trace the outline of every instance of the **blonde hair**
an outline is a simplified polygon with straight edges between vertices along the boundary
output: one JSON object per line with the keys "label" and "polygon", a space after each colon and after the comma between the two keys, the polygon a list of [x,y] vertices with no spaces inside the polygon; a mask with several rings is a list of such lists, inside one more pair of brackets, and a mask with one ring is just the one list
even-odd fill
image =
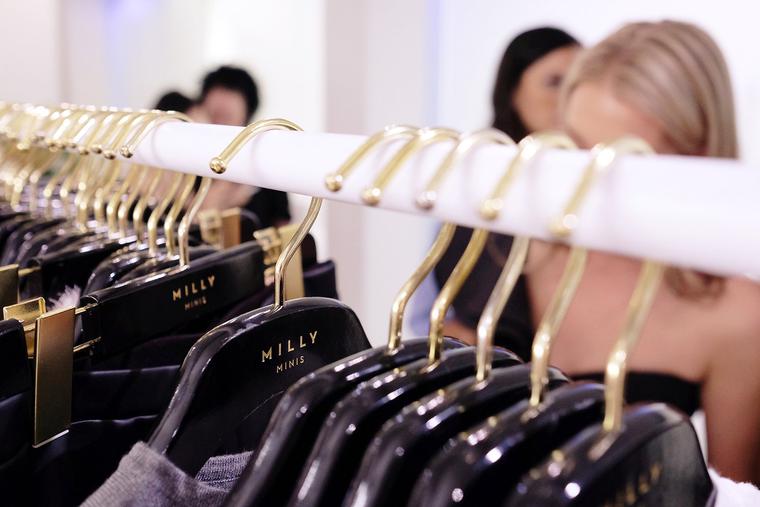
{"label": "blonde hair", "polygon": [[[641,22],[628,24],[581,54],[566,76],[561,93],[561,108],[580,84],[591,81],[603,81],[610,85],[617,98],[645,113],[659,123],[669,142],[679,154],[731,158],[736,158],[738,154],[734,101],[728,68],[718,45],[704,30],[692,24],[673,21]],[[671,269],[666,276],[669,286],[680,295],[688,297],[699,297],[720,294],[724,279],[690,271]]]}

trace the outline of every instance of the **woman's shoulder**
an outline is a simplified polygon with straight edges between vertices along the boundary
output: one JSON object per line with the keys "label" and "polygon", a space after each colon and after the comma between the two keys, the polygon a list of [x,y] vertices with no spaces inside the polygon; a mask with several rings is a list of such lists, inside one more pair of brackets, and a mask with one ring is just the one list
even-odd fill
{"label": "woman's shoulder", "polygon": [[729,346],[738,346],[737,353],[755,352],[760,354],[760,283],[751,279],[735,277],[725,279],[724,289],[719,297],[720,302],[716,309],[715,320],[716,330],[714,334],[718,345],[724,350]]}

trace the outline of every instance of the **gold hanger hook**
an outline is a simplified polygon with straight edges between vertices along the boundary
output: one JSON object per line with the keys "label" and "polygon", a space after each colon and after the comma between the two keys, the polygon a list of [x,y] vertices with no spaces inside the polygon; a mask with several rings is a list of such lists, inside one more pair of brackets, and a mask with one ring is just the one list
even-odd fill
{"label": "gold hanger hook", "polygon": [[402,334],[404,313],[408,303],[414,293],[444,255],[455,233],[456,225],[449,223],[444,223],[436,237],[433,244],[420,265],[404,284],[395,297],[391,311],[387,351],[392,352],[400,347]]}
{"label": "gold hanger hook", "polygon": [[530,408],[537,408],[543,401],[549,381],[548,375],[549,361],[553,342],[566,315],[584,271],[588,254],[585,248],[574,247],[571,251],[559,283],[536,331],[532,346],[531,375],[531,393],[529,401]]}
{"label": "gold hanger hook", "polygon": [[[507,260],[491,293],[476,328],[477,342],[477,359],[476,382],[484,382],[489,378],[492,366],[494,336],[499,319],[514,288],[524,268],[530,244],[529,237],[515,236]],[[486,205],[496,205],[488,208],[496,213],[492,219],[497,217],[502,208],[505,195],[516,179],[517,175],[547,147],[573,148],[574,144],[568,137],[551,132],[529,135],[520,141],[517,152],[509,164],[507,170],[497,183],[496,187],[481,207],[481,212]]]}
{"label": "gold hanger hook", "polygon": [[207,177],[202,177],[199,186],[192,203],[180,222],[178,229],[179,253],[179,264],[181,268],[188,266],[190,261],[189,246],[189,237],[190,227],[208,193],[212,183],[212,179]]}
{"label": "gold hanger hook", "polygon": [[92,153],[99,154],[103,154],[106,144],[119,132],[124,129],[127,129],[132,120],[139,114],[130,110],[118,110],[112,115],[108,116],[104,123],[105,125],[103,134],[98,141],[90,145],[89,148]]}
{"label": "gold hanger hook", "polygon": [[142,142],[149,132],[153,130],[159,125],[169,121],[175,121],[192,122],[191,118],[185,114],[174,111],[154,111],[147,112],[156,115],[148,122],[142,125],[133,135],[126,144],[121,147],[119,151],[122,156],[126,158],[131,158],[134,154],[138,145]]}
{"label": "gold hanger hook", "polygon": [[325,184],[328,189],[333,192],[339,191],[342,187],[345,178],[348,177],[360,161],[374,148],[382,143],[405,137],[415,135],[419,129],[415,127],[404,125],[391,125],[386,127],[381,131],[376,133],[369,137],[360,147],[356,149],[336,171],[328,174],[325,179]]}
{"label": "gold hanger hook", "polygon": [[[400,126],[388,128],[382,132],[373,136],[356,151],[362,152],[357,156],[355,152],[349,159],[352,165],[343,164],[342,169],[351,168],[373,147],[383,140],[388,140],[388,136],[394,137],[407,136],[412,136],[391,159],[381,171],[372,187],[377,190],[372,195],[378,199],[373,203],[378,204],[383,191],[406,160],[414,154],[437,140],[450,139],[458,140],[459,134],[449,129],[413,129],[409,127]],[[438,234],[431,248],[420,265],[403,285],[394,299],[391,310],[389,328],[387,351],[391,353],[398,349],[401,343],[404,313],[407,305],[413,294],[443,256],[454,235],[457,226],[451,224],[444,224]],[[347,175],[345,171],[339,174]]]}
{"label": "gold hanger hook", "polygon": [[660,263],[652,261],[644,261],[634,292],[626,310],[626,316],[623,328],[609,357],[605,372],[605,413],[603,421],[603,429],[608,433],[613,433],[621,430],[623,418],[624,393],[628,356],[638,340],[658,290],[666,267]]}
{"label": "gold hanger hook", "polygon": [[375,205],[381,200],[382,193],[389,182],[402,165],[412,154],[433,143],[443,141],[458,141],[460,133],[451,129],[445,128],[425,128],[418,130],[417,134],[396,152],[392,158],[380,172],[373,183],[361,193],[362,200],[367,204]]}
{"label": "gold hanger hook", "polygon": [[[513,167],[519,167],[523,165],[525,159],[531,159],[535,154],[546,143],[550,143],[554,146],[567,149],[571,149],[575,146],[569,138],[562,134],[554,132],[546,132],[541,134],[540,141],[537,136],[528,136],[520,142],[520,149],[516,157],[512,161]],[[500,211],[503,205],[503,196],[505,189],[512,185],[513,181],[518,176],[518,171],[508,170],[501,178],[498,182],[491,195],[481,206],[480,214],[486,220],[494,220]]]}
{"label": "gold hanger hook", "polygon": [[[106,174],[105,182],[97,188],[92,206],[96,221],[102,224],[107,224],[111,233],[116,235],[115,224],[118,222],[120,228],[126,224],[125,217],[114,220],[113,211],[117,204],[116,199],[121,199],[124,194],[115,195],[111,193],[122,171],[122,162],[116,159],[116,151],[133,130],[154,117],[156,113],[141,111],[124,116],[117,122],[113,139],[108,146],[103,145],[102,153],[108,161],[104,170]],[[125,213],[120,206],[115,216],[120,217]],[[112,203],[111,214],[108,214],[107,203]],[[121,187],[125,193],[128,188]],[[120,230],[123,237],[125,232]]]}
{"label": "gold hanger hook", "polygon": [[[638,340],[658,290],[665,271],[665,265],[647,259],[643,264],[633,293],[627,308],[623,327],[616,341],[605,368],[605,412],[602,427],[607,434],[618,432],[621,428],[623,419],[624,393],[628,356]],[[577,222],[577,213],[581,206],[584,198],[600,174],[607,171],[620,154],[650,154],[654,152],[646,142],[637,138],[625,137],[612,143],[595,147],[596,156],[594,161],[583,175],[580,185],[571,198],[569,206],[565,210],[561,224],[557,229],[559,234],[565,234],[573,230]],[[568,222],[570,216],[575,217]]]}
{"label": "gold hanger hook", "polygon": [[184,176],[184,184],[175,198],[165,218],[163,227],[165,240],[165,246],[168,256],[172,257],[178,255],[178,250],[179,246],[175,229],[178,218],[190,198],[198,176],[188,174]]}
{"label": "gold hanger hook", "polygon": [[[443,325],[446,314],[456,296],[474,267],[484,248],[489,234],[487,230],[475,228],[464,252],[441,289],[432,306],[430,319],[428,363],[431,367],[440,361],[443,345]],[[437,171],[434,177],[440,184],[453,166],[478,145],[498,139],[502,142],[507,143],[514,142],[502,133],[497,134],[495,129],[487,129],[468,134],[460,138],[457,145],[449,154],[453,153],[452,158],[447,157],[443,162],[444,171]],[[459,148],[461,144],[465,144],[463,148]]]}
{"label": "gold hanger hook", "polygon": [[145,232],[147,225],[145,218],[145,212],[148,206],[150,200],[155,194],[162,177],[162,171],[152,167],[148,167],[149,177],[146,190],[142,195],[135,205],[132,214],[132,220],[134,229],[134,233],[139,243],[144,244],[145,236]]}
{"label": "gold hanger hook", "polygon": [[133,205],[140,195],[146,175],[147,167],[141,165],[137,165],[137,175],[135,179],[134,184],[127,192],[124,199],[120,202],[117,213],[118,233],[122,238],[126,238],[128,234],[128,222],[129,212]]}
{"label": "gold hanger hook", "polygon": [[569,201],[562,215],[551,227],[553,234],[560,237],[566,237],[574,230],[578,222],[578,213],[585,199],[588,192],[601,174],[614,162],[620,152],[633,153],[651,153],[651,149],[646,142],[640,139],[631,137],[626,137],[608,145],[597,145],[592,149],[595,154],[592,166],[585,171],[578,186]]}
{"label": "gold hanger hook", "polygon": [[506,145],[515,145],[514,141],[503,132],[495,129],[483,129],[466,136],[453,150],[449,152],[426,186],[422,193],[417,197],[416,202],[417,206],[428,211],[433,208],[437,199],[437,193],[445,178],[456,161],[461,160],[463,154],[468,152],[473,148],[472,144],[479,144],[487,142]]}
{"label": "gold hanger hook", "polygon": [[[291,239],[282,251],[275,264],[274,301],[272,307],[273,312],[281,308],[284,302],[284,273],[288,264],[309,232],[318,215],[322,202],[321,198],[312,197],[305,217]],[[215,173],[220,174],[226,171],[229,162],[251,138],[267,131],[280,130],[303,131],[298,125],[288,120],[282,119],[269,119],[252,123],[242,130],[219,155],[210,161],[209,166]]]}
{"label": "gold hanger hook", "polygon": [[184,173],[172,173],[172,179],[169,188],[164,197],[156,206],[150,214],[147,225],[148,241],[148,248],[150,257],[156,257],[159,251],[158,242],[158,225],[164,214],[171,204],[185,177]]}

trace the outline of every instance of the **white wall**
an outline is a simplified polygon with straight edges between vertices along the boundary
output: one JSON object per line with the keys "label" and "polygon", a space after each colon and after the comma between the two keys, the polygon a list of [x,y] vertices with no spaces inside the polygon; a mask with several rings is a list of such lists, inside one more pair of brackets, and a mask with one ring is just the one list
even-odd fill
{"label": "white wall", "polygon": [[11,0],[0,0],[0,57],[2,61],[2,72],[0,80],[0,100],[15,101],[26,101],[40,103],[56,103],[61,101],[61,54],[60,49],[61,33],[59,21],[59,3],[55,0],[28,0],[23,2]]}

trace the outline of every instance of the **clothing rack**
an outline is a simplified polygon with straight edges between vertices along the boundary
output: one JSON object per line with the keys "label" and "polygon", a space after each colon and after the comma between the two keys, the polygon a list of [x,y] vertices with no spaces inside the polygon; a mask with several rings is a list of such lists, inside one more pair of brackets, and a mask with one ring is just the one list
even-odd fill
{"label": "clothing rack", "polygon": [[[622,155],[605,174],[596,181],[579,213],[579,225],[565,241],[592,249],[657,260],[718,275],[760,275],[760,171],[737,161],[710,158],[663,155]],[[364,140],[366,136],[323,133],[272,131],[255,136],[236,156],[225,173],[218,175],[209,170],[209,163],[242,128],[168,121],[154,128],[137,148],[132,161],[177,171],[362,205],[361,193],[404,141],[393,141],[376,149],[345,179],[342,190],[333,193],[325,186],[325,176],[336,170]],[[505,197],[503,209],[494,221],[483,220],[477,211],[516,152],[516,148],[497,145],[481,146],[454,168],[440,188],[435,207],[428,211],[418,208],[414,202],[452,145],[440,142],[425,149],[402,167],[384,191],[377,208],[432,216],[444,221],[506,233],[554,240],[548,226],[560,214],[591,158],[590,151],[548,150],[529,162]]]}

